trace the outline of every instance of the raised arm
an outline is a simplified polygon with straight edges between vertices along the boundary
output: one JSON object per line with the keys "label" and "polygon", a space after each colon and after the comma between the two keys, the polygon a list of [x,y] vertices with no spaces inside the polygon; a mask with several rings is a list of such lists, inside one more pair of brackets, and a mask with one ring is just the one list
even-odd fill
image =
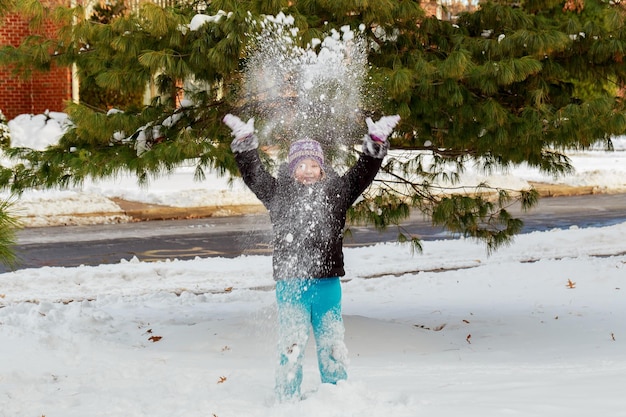
{"label": "raised arm", "polygon": [[258,139],[254,133],[254,118],[250,118],[246,124],[238,117],[231,114],[227,114],[222,121],[231,129],[234,138],[231,144],[231,149],[235,156],[236,161],[244,182],[257,197],[267,206],[274,194],[276,183],[276,179],[266,170],[261,161],[258,152]]}
{"label": "raised arm", "polygon": [[363,193],[372,182],[376,176],[382,164],[383,158],[386,156],[389,146],[387,139],[400,119],[400,115],[384,116],[376,122],[373,122],[371,118],[367,118],[368,134],[364,136],[362,146],[362,154],[356,163],[344,176],[345,185],[351,192],[348,203],[350,205]]}

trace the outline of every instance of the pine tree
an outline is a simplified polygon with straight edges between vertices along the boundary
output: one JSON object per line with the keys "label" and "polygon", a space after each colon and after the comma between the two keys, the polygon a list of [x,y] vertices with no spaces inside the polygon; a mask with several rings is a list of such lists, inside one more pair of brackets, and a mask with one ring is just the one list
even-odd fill
{"label": "pine tree", "polygon": [[0,16],[2,16],[7,12],[5,11],[11,10],[14,6],[15,8],[15,0],[0,0]]}
{"label": "pine tree", "polygon": [[[363,109],[362,117],[399,113],[402,117],[391,147],[415,151],[402,158],[388,158],[376,185],[350,213],[352,219],[386,227],[400,222],[416,208],[450,231],[485,241],[490,250],[509,242],[523,225],[506,210],[517,201],[526,209],[538,201],[535,189],[507,190],[482,184],[471,190],[454,188],[459,175],[468,164],[476,164],[486,171],[504,170],[521,163],[555,175],[565,175],[573,169],[563,151],[603,142],[610,148],[610,137],[626,132],[623,90],[626,78],[624,8],[620,3],[599,0],[567,1],[488,2],[450,22],[426,16],[416,0],[380,0],[375,2],[311,0],[267,0],[187,2],[164,8],[148,3],[105,24],[92,21],[81,7],[46,10],[33,0],[23,0],[20,7],[37,22],[45,11],[62,24],[57,39],[28,39],[21,47],[0,49],[0,63],[12,64],[20,74],[46,69],[51,63],[91,68],[101,86],[124,95],[153,82],[158,94],[148,106],[98,110],[81,104],[70,104],[66,110],[74,124],[57,145],[41,152],[13,148],[12,155],[25,161],[7,174],[3,185],[17,191],[34,186],[56,186],[82,182],[86,178],[111,176],[123,171],[134,172],[142,181],[166,173],[184,161],[196,160],[197,178],[202,179],[207,168],[236,175],[228,130],[220,121],[225,113],[243,111],[240,93],[251,22],[262,15],[283,13],[293,16],[304,44],[346,24],[353,28],[363,25],[370,46],[369,58],[372,91],[378,91],[376,106]],[[203,5],[205,14],[217,17],[197,30],[188,30],[188,23]],[[411,240],[419,249],[419,239],[399,232],[399,240]]]}
{"label": "pine tree", "polygon": [[[81,60],[83,65],[78,67],[80,83],[79,93],[80,101],[83,105],[101,109],[139,107],[142,103],[145,86],[139,84],[135,92],[128,88],[122,91],[116,86],[112,89],[101,86],[100,75],[107,72],[108,68],[122,66],[122,62],[112,62],[111,60],[95,59],[91,56],[89,60]],[[96,23],[109,24],[116,16],[122,16],[127,10],[123,1],[118,0],[114,3],[100,4],[95,5],[90,20]],[[103,54],[107,59],[116,55],[113,46],[100,42],[95,54]],[[85,39],[86,44],[93,44],[92,39]],[[107,50],[107,46],[112,50]]]}
{"label": "pine tree", "polygon": [[0,149],[4,149],[9,148],[11,143],[11,139],[10,130],[7,124],[7,119],[0,108]]}
{"label": "pine tree", "polygon": [[[11,213],[11,207],[14,199],[10,197],[0,201],[0,263],[10,266],[16,266],[17,258],[12,248],[16,242],[16,237],[15,232],[20,226],[18,221]],[[11,137],[6,118],[0,109],[0,149],[7,149],[10,145]]]}

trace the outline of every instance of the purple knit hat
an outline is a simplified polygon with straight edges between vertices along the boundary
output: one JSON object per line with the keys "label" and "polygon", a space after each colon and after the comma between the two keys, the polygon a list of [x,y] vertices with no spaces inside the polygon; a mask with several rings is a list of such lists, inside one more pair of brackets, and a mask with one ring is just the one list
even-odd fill
{"label": "purple knit hat", "polygon": [[322,169],[324,162],[324,156],[322,148],[319,142],[306,138],[292,143],[289,150],[288,159],[290,172],[293,174],[299,162],[305,159],[312,159],[317,161]]}

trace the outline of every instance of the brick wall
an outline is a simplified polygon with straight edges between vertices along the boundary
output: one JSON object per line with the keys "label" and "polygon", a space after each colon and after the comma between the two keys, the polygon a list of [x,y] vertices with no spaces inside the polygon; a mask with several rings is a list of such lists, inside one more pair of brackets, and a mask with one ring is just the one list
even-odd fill
{"label": "brick wall", "polygon": [[[54,67],[48,72],[34,72],[31,78],[26,80],[13,76],[10,70],[5,67],[0,67],[0,109],[9,121],[20,114],[38,114],[43,113],[47,110],[60,112],[64,111],[66,101],[70,100],[72,95],[71,69]],[[17,46],[28,35],[32,33],[29,29],[26,21],[15,14],[9,14],[0,19],[0,46],[8,45]],[[55,29],[51,23],[47,23],[42,30],[45,35],[52,36]]]}

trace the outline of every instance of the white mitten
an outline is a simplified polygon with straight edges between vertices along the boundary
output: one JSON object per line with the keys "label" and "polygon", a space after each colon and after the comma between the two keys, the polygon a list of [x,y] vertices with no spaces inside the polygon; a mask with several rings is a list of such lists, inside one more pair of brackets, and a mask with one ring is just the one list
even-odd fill
{"label": "white mitten", "polygon": [[232,136],[237,140],[241,140],[252,135],[254,132],[254,118],[249,119],[247,123],[244,123],[240,118],[232,114],[228,114],[223,118],[223,122],[232,130]]}
{"label": "white mitten", "polygon": [[398,115],[391,116],[384,116],[380,118],[377,122],[373,122],[371,118],[366,118],[366,123],[368,127],[368,133],[373,140],[379,142],[385,142],[399,121],[401,117]]}

